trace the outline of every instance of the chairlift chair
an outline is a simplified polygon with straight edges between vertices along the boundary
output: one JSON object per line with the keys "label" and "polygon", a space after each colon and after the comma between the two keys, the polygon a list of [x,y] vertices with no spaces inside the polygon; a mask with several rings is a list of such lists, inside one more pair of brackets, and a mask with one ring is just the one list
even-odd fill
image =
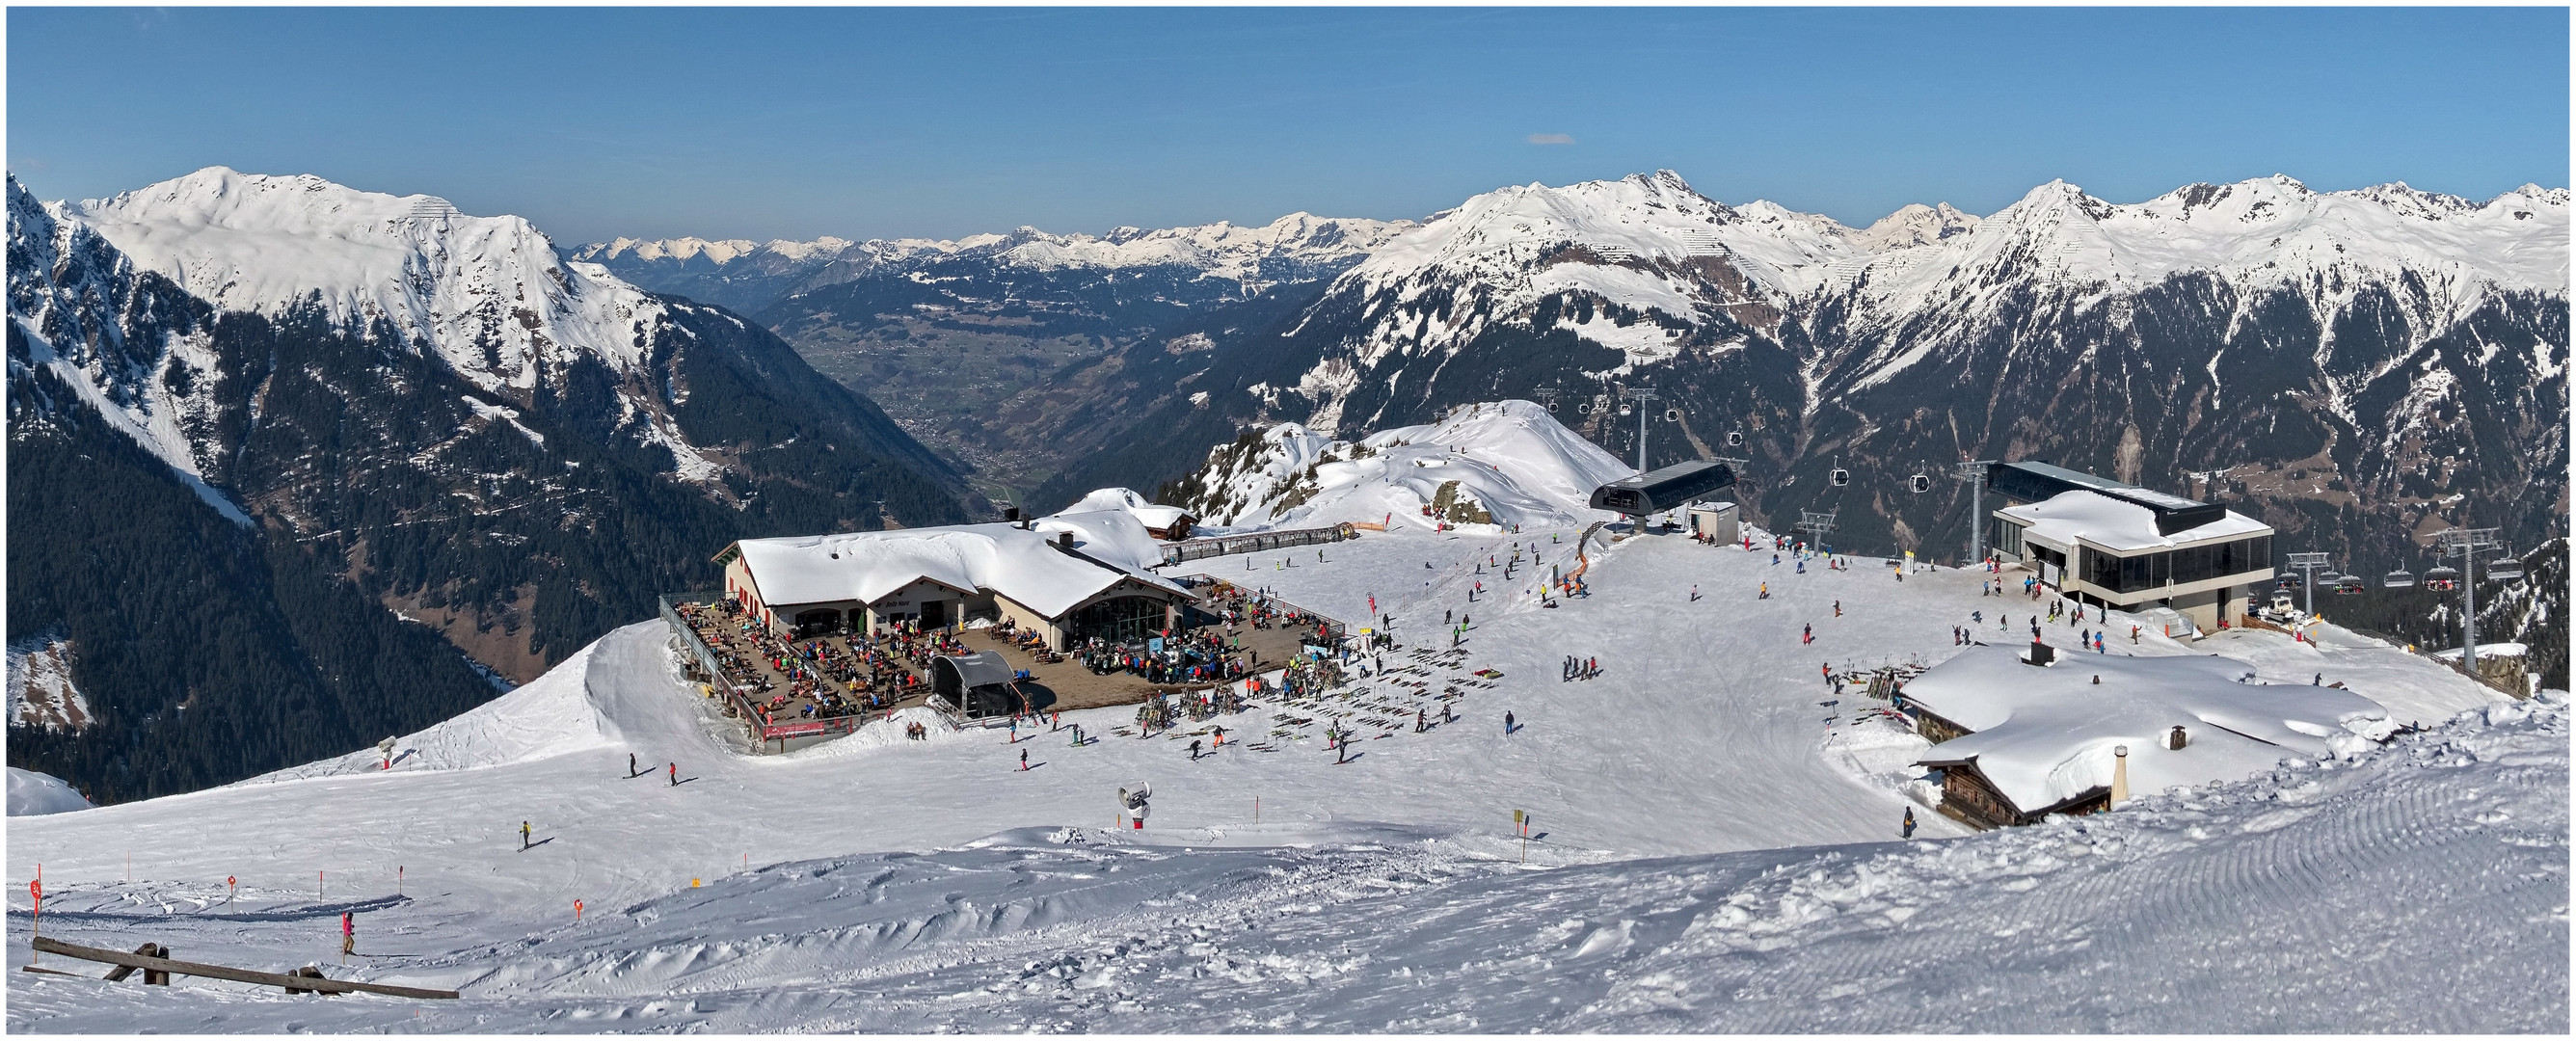
{"label": "chairlift chair", "polygon": [[1581,414],[1590,415],[1593,410],[1593,405],[1591,401],[1578,402],[1578,409]]}
{"label": "chairlift chair", "polygon": [[1665,419],[1669,422],[1679,422],[1683,419],[1681,410],[1677,408],[1668,408],[1665,413]]}
{"label": "chairlift chair", "polygon": [[1830,471],[1829,480],[1832,485],[1838,487],[1847,486],[1850,480],[1849,470],[1837,467]]}
{"label": "chairlift chair", "polygon": [[2339,595],[2357,595],[2366,591],[2366,584],[2358,575],[2346,575],[2339,578],[2334,587],[2334,592]]}
{"label": "chairlift chair", "polygon": [[1930,492],[1932,486],[1932,480],[1930,476],[1918,473],[1911,476],[1910,482],[1912,492],[1919,494]]}
{"label": "chairlift chair", "polygon": [[1730,431],[1726,438],[1726,442],[1729,447],[1742,447],[1745,442],[1745,435],[1740,431]]}
{"label": "chairlift chair", "polygon": [[2383,583],[2383,588],[2395,589],[2410,588],[2416,585],[2416,576],[2410,572],[2401,569],[2389,572],[2385,577]]}
{"label": "chairlift chair", "polygon": [[2489,563],[2485,573],[2490,580],[2516,580],[2523,576],[2522,562],[2514,558],[2500,558]]}
{"label": "chairlift chair", "polygon": [[2439,591],[2447,591],[2456,590],[2460,576],[2457,570],[2446,565],[2441,565],[2428,570],[2423,577],[2423,585],[2427,588]]}
{"label": "chairlift chair", "polygon": [[1620,416],[1625,417],[1632,414],[1633,408],[1629,403],[1623,402],[1619,407],[1618,412]]}

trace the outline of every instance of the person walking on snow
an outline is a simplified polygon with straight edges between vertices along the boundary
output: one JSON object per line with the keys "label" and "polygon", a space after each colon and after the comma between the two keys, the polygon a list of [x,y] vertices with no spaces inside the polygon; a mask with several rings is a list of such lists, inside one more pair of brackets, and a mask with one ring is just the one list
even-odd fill
{"label": "person walking on snow", "polygon": [[630,752],[629,761],[629,778],[635,777],[638,771],[637,766],[637,758],[635,753]]}
{"label": "person walking on snow", "polygon": [[344,912],[341,917],[341,923],[343,935],[342,952],[344,965],[347,958],[354,953],[354,923],[353,912]]}
{"label": "person walking on snow", "polygon": [[523,820],[522,829],[522,849],[524,851],[530,848],[531,827],[529,822]]}
{"label": "person walking on snow", "polygon": [[1505,733],[1508,735],[1514,732],[1516,728],[1514,716],[1511,712],[1507,711],[1505,719]]}
{"label": "person walking on snow", "polygon": [[676,786],[677,782],[676,775],[676,763],[674,762],[669,764],[668,769],[668,774],[671,786]]}
{"label": "person walking on snow", "polygon": [[1201,757],[1201,746],[1202,742],[1198,739],[1193,739],[1190,746],[1190,759],[1194,762]]}
{"label": "person walking on snow", "polygon": [[1916,822],[1910,806],[1905,812],[1902,824],[1902,834],[1904,838],[1910,839],[1916,828]]}

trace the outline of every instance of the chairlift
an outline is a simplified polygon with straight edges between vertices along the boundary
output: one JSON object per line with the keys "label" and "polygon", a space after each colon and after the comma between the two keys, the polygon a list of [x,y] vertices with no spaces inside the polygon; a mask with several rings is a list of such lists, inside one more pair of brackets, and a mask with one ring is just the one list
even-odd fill
{"label": "chairlift", "polygon": [[2357,595],[2366,591],[2366,583],[2359,575],[2346,575],[2338,577],[2333,590],[2337,595]]}
{"label": "chairlift", "polygon": [[1741,431],[1730,431],[1726,438],[1726,444],[1730,447],[1742,447],[1745,443],[1745,434]]}
{"label": "chairlift", "polygon": [[2383,581],[2383,588],[2394,589],[2410,588],[2416,585],[2416,576],[2410,572],[2401,569],[2388,572]]}
{"label": "chairlift", "polygon": [[1665,413],[1665,419],[1669,422],[1679,423],[1683,419],[1681,410],[1677,408],[1668,408]]}
{"label": "chairlift", "polygon": [[2433,567],[2423,574],[2423,584],[2426,588],[2441,591],[2451,591],[2457,588],[2460,574],[2457,570],[2446,565]]}
{"label": "chairlift", "polygon": [[1918,473],[1911,476],[1910,481],[1912,493],[1920,494],[1929,492],[1932,488],[1932,480],[1930,476]]}
{"label": "chairlift", "polygon": [[1581,414],[1590,415],[1593,411],[1593,403],[1589,401],[1578,402],[1578,409]]}
{"label": "chairlift", "polygon": [[1619,407],[1618,412],[1620,416],[1625,417],[1632,414],[1633,408],[1631,404],[1624,402]]}
{"label": "chairlift", "polygon": [[1553,397],[1545,402],[1545,409],[1551,413],[1555,413],[1559,411],[1559,404]]}
{"label": "chairlift", "polygon": [[1839,487],[1848,485],[1850,478],[1848,470],[1837,467],[1830,471],[1829,477],[1830,483],[1834,486]]}
{"label": "chairlift", "polygon": [[2522,562],[2514,558],[2500,558],[2489,563],[2485,573],[2490,580],[2517,580],[2523,576]]}

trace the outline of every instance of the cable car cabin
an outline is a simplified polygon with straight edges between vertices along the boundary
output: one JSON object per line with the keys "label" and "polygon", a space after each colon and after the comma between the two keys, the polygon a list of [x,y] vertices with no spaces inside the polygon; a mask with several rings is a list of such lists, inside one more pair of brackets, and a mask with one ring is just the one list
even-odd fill
{"label": "cable car cabin", "polygon": [[1741,447],[1746,443],[1745,435],[1740,431],[1730,431],[1726,438],[1726,444],[1730,447]]}
{"label": "cable car cabin", "polygon": [[1850,479],[1848,470],[1838,467],[1831,470],[1829,477],[1830,483],[1836,487],[1848,486]]}
{"label": "cable car cabin", "polygon": [[2522,563],[2518,559],[2504,558],[2491,562],[2487,568],[2487,577],[2492,580],[2510,580],[2522,578],[2523,573]]}
{"label": "cable car cabin", "polygon": [[1678,463],[1600,486],[1592,494],[1589,503],[1592,508],[1612,511],[1635,517],[1676,509],[1718,490],[1734,485],[1737,477],[1731,467],[1723,463],[1702,460]]}
{"label": "cable car cabin", "polygon": [[2447,566],[2436,566],[2425,573],[2423,579],[2424,587],[2438,591],[2452,591],[2458,588],[2459,571]]}
{"label": "cable car cabin", "polygon": [[2383,582],[2383,588],[2395,589],[2410,588],[2416,585],[2416,578],[2412,573],[2404,570],[2395,570],[2387,574]]}

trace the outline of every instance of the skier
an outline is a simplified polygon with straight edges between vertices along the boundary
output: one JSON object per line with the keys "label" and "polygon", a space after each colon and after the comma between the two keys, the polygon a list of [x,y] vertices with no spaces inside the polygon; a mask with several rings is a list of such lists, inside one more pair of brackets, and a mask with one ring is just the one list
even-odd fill
{"label": "skier", "polygon": [[1225,738],[1223,728],[1220,726],[1213,728],[1213,737],[1212,748],[1221,749]]}
{"label": "skier", "polygon": [[2321,672],[2316,674],[2312,680],[2312,685],[2322,685],[2322,676]]}
{"label": "skier", "polygon": [[529,822],[523,820],[522,829],[522,849],[524,851],[530,848],[531,827]]}
{"label": "skier", "polygon": [[1425,732],[1427,728],[1427,715],[1424,709],[1417,707],[1416,731],[1417,734]]}
{"label": "skier", "polygon": [[1020,752],[1020,757],[1018,769],[1024,771],[1028,769],[1028,750],[1022,749]]}
{"label": "skier", "polygon": [[341,923],[343,935],[342,953],[344,964],[348,956],[354,954],[354,923],[353,912],[344,912],[341,917]]}
{"label": "skier", "polygon": [[1505,731],[1506,735],[1513,733],[1516,729],[1514,717],[1512,713],[1507,710],[1505,720]]}
{"label": "skier", "polygon": [[1081,747],[1084,743],[1080,725],[1077,723],[1070,728],[1072,733],[1072,742],[1074,747]]}
{"label": "skier", "polygon": [[1770,596],[1766,581],[1760,585],[1757,599],[1768,599]]}
{"label": "skier", "polygon": [[1833,607],[1834,617],[1841,617],[1843,613],[1839,600],[1837,599],[1833,601]]}
{"label": "skier", "polygon": [[1909,806],[1905,812],[1902,824],[1903,838],[1910,839],[1916,828],[1916,821]]}
{"label": "skier", "polygon": [[638,771],[637,766],[637,758],[635,753],[630,752],[629,761],[629,778],[635,777]]}
{"label": "skier", "polygon": [[1812,624],[1808,623],[1803,627],[1802,636],[1802,643],[1811,644],[1813,640],[1812,629]]}

